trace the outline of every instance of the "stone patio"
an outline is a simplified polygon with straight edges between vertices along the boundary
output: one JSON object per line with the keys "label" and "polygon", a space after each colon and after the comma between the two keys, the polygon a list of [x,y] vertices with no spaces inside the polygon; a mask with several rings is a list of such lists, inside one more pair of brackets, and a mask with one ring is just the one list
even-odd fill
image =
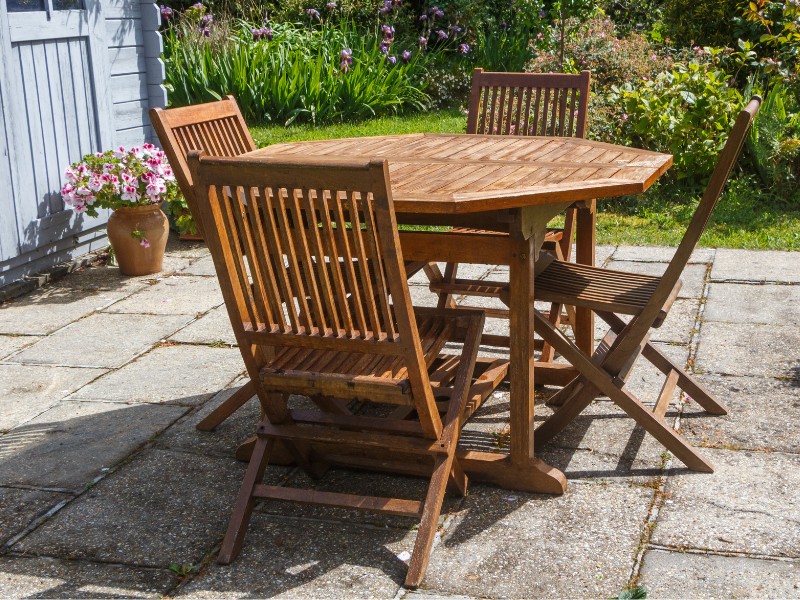
{"label": "stone patio", "polygon": [[[172,241],[161,275],[126,279],[113,267],[89,267],[0,307],[0,597],[284,597],[469,598],[614,597],[630,585],[644,585],[651,598],[800,597],[800,261],[797,253],[699,249],[693,256],[674,313],[652,339],[693,371],[731,407],[730,416],[706,416],[687,396],[675,397],[668,415],[717,467],[713,475],[689,473],[609,401],[598,400],[540,455],[565,472],[570,484],[561,498],[515,492],[475,483],[466,499],[448,497],[426,579],[418,591],[403,590],[404,558],[413,545],[415,523],[401,518],[274,504],[258,506],[240,558],[225,568],[214,561],[245,466],[233,457],[237,443],[253,432],[259,409],[253,401],[213,432],[198,432],[193,426],[242,383],[243,365],[233,341],[210,259],[204,245]],[[267,476],[273,485],[301,485],[411,497],[422,495],[423,480],[335,470],[314,483],[297,469],[270,466]],[[508,406],[508,392],[501,389],[466,426],[463,443],[503,446]],[[673,253],[669,248],[603,247],[598,253],[606,266],[659,274]],[[644,361],[635,368],[630,385],[648,403],[655,399],[661,383]],[[432,302],[423,277],[412,280],[415,302]],[[480,277],[503,277],[507,270],[490,266],[473,268]],[[544,419],[551,410],[539,402],[536,419]]]}

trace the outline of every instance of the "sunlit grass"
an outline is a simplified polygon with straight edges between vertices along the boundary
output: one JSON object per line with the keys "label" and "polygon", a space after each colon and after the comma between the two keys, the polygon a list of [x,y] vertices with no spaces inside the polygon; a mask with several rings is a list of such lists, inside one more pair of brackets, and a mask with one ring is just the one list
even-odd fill
{"label": "sunlit grass", "polygon": [[[729,185],[700,241],[700,246],[735,248],[800,250],[800,201],[763,191],[753,177],[741,176]],[[641,195],[603,200],[599,202],[597,241],[602,244],[657,245],[674,246],[678,244],[699,200],[701,190],[686,190],[669,181],[664,181]],[[462,110],[453,109],[406,116],[385,117],[361,122],[316,127],[303,125],[289,127],[271,126],[250,128],[258,146],[294,141],[415,133],[459,133],[465,131],[466,117]]]}

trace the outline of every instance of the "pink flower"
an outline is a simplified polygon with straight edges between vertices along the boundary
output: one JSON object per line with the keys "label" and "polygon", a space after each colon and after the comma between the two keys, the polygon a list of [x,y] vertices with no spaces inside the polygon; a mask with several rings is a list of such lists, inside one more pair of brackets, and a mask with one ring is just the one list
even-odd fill
{"label": "pink flower", "polygon": [[150,243],[146,238],[142,238],[140,242],[140,245],[145,249],[150,247]]}

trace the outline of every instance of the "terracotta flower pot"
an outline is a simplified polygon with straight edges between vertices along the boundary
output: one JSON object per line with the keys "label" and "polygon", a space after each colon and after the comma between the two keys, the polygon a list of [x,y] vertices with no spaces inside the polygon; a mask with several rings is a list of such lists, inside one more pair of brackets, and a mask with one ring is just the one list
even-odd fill
{"label": "terracotta flower pot", "polygon": [[[115,254],[121,273],[127,275],[143,275],[157,273],[162,270],[163,257],[168,237],[169,227],[168,220],[157,204],[116,209],[107,221],[107,233]],[[148,247],[142,246],[142,240],[131,236],[133,231],[143,231],[143,237],[148,243]]]}

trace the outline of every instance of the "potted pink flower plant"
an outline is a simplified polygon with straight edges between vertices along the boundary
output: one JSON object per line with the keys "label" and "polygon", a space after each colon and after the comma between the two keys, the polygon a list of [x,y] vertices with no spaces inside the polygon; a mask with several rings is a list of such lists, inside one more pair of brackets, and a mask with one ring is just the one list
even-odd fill
{"label": "potted pink flower plant", "polygon": [[168,234],[168,220],[160,208],[162,202],[171,202],[178,194],[178,188],[171,168],[164,152],[152,144],[145,144],[140,147],[124,148],[88,155],[65,170],[66,181],[61,190],[63,200],[77,212],[97,217],[99,208],[114,210],[107,224],[108,235],[122,273],[128,275],[143,275],[161,271]]}

